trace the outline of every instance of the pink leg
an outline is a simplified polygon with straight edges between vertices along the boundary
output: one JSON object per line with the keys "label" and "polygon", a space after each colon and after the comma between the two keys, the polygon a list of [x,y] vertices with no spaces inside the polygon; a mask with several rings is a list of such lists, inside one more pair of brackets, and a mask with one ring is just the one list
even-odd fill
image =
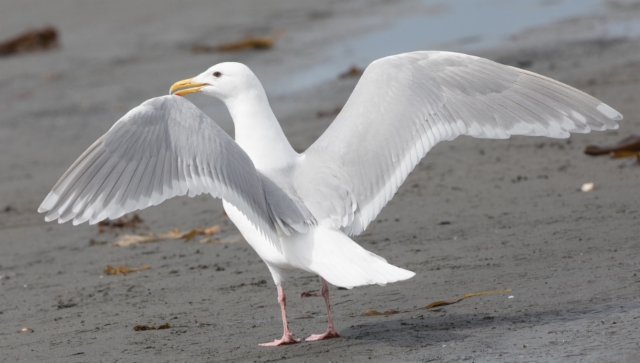
{"label": "pink leg", "polygon": [[330,309],[329,294],[329,288],[325,280],[321,276],[322,287],[321,294],[325,301],[328,317],[328,328],[326,332],[322,334],[314,334],[308,337],[305,341],[312,341],[341,337],[335,329],[333,322],[332,314]]}
{"label": "pink leg", "polygon": [[278,301],[280,305],[281,309],[283,325],[284,329],[283,336],[280,340],[274,340],[273,342],[258,344],[261,346],[278,346],[286,344],[293,344],[301,341],[293,337],[289,330],[286,315],[286,297],[283,289],[281,285],[277,285],[278,297]]}

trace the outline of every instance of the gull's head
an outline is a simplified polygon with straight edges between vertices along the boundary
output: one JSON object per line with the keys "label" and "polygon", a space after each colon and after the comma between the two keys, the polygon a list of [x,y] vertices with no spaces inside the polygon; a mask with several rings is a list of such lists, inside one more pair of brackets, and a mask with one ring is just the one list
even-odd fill
{"label": "gull's head", "polygon": [[183,96],[190,93],[200,92],[224,100],[229,99],[246,92],[256,89],[256,85],[260,86],[258,79],[250,69],[244,64],[233,62],[224,62],[213,66],[199,75],[195,77],[177,82],[170,87],[170,93],[174,95]]}

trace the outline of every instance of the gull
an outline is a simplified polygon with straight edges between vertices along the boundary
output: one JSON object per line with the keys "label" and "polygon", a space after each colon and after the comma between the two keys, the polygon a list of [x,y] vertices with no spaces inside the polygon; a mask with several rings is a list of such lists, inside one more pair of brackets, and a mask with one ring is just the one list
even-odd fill
{"label": "gull", "polygon": [[[195,77],[177,82],[170,88],[170,95],[150,99],[128,112],[82,154],[63,175],[43,201],[38,211],[47,213],[44,220],[91,224],[155,205],[175,196],[207,194],[222,199],[225,211],[247,241],[266,264],[276,285],[283,326],[282,338],[261,345],[274,346],[299,342],[289,330],[286,313],[286,298],[283,285],[293,270],[302,270],[319,276],[328,317],[327,332],[308,336],[308,341],[339,337],[330,308],[328,284],[348,288],[374,284],[383,285],[408,279],[414,276],[413,272],[390,264],[383,258],[361,247],[350,238],[362,233],[394,195],[412,169],[438,142],[466,135],[478,138],[505,139],[513,135],[544,136],[554,138],[568,138],[570,133],[587,133],[593,130],[617,129],[621,114],[592,96],[550,78],[471,55],[436,51],[422,51],[389,56],[375,61],[366,68],[349,99],[328,129],[305,152],[299,153],[292,148],[270,107],[267,96],[259,80],[246,65],[230,62],[217,64]],[[209,117],[182,96],[198,92],[223,100],[232,117],[235,128],[235,141]]]}

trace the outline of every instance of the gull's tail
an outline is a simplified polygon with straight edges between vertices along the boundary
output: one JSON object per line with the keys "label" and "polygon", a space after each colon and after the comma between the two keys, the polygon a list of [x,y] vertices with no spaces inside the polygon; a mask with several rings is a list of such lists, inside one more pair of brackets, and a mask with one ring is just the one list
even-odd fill
{"label": "gull's tail", "polygon": [[288,243],[284,243],[285,254],[288,260],[297,267],[319,275],[333,285],[348,288],[374,284],[383,285],[412,278],[416,273],[389,264],[384,258],[366,250],[352,240],[341,231],[319,226],[314,228],[305,234],[299,234]]}

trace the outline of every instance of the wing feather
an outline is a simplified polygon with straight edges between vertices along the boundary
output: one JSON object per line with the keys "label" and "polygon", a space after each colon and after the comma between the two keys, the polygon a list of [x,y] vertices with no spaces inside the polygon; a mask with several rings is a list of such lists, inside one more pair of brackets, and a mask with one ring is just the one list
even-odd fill
{"label": "wing feather", "polygon": [[622,117],[617,111],[593,97],[562,83],[535,73],[499,64],[483,58],[448,52],[414,52],[383,58],[372,63],[365,71],[350,98],[329,128],[304,154],[303,162],[298,167],[294,177],[295,188],[318,222],[336,224],[352,236],[361,233],[393,196],[410,172],[431,148],[441,141],[454,139],[461,134],[481,138],[508,138],[513,135],[546,136],[556,138],[567,138],[570,132],[586,133],[592,130],[616,129]]}
{"label": "wing feather", "polygon": [[[180,195],[193,196],[204,193],[223,198],[243,212],[276,247],[280,249],[275,223],[281,223],[268,204],[263,187],[263,177],[255,168],[250,158],[230,137],[202,112],[184,98],[173,96],[166,96],[149,100],[130,111],[78,158],[59,180],[40,206],[38,212],[46,212],[45,221],[57,220],[61,223],[72,219],[75,225],[87,221],[92,224],[106,218],[115,219],[126,213],[156,205],[169,198]],[[298,216],[291,214],[293,221]]]}

